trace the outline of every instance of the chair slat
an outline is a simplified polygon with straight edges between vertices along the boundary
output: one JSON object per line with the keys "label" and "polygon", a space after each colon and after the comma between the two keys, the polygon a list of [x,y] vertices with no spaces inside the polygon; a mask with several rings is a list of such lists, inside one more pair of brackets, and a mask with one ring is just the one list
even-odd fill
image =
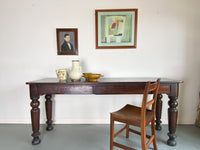
{"label": "chair slat", "polygon": [[124,145],[114,142],[113,141],[113,145],[120,148],[127,150],[136,150],[136,149],[128,147]]}
{"label": "chair slat", "polygon": [[150,101],[146,103],[146,107],[148,107],[154,103],[154,99],[150,100]]}
{"label": "chair slat", "polygon": [[147,145],[148,148],[150,144],[151,144],[155,137],[153,134],[149,140],[146,145]]}
{"label": "chair slat", "polygon": [[152,91],[156,90],[157,86],[157,83],[153,83],[149,85],[148,90],[148,91]]}
{"label": "chair slat", "polygon": [[[136,134],[141,135],[141,132],[134,130],[129,128],[129,131]],[[150,138],[152,136],[146,135],[147,138]]]}
{"label": "chair slat", "polygon": [[126,129],[126,124],[123,128],[116,133],[115,132],[114,138],[120,134],[120,133]]}

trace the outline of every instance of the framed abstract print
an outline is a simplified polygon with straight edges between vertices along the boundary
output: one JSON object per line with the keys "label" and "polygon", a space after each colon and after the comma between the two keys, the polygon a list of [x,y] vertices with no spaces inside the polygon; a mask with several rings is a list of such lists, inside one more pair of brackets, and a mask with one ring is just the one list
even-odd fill
{"label": "framed abstract print", "polygon": [[95,15],[96,35],[96,49],[117,49],[132,48],[136,48],[137,40],[137,26],[138,10],[136,9],[105,9],[101,10],[95,10]]}
{"label": "framed abstract print", "polygon": [[76,28],[58,28],[56,29],[57,39],[57,54],[60,55],[78,55],[78,29]]}

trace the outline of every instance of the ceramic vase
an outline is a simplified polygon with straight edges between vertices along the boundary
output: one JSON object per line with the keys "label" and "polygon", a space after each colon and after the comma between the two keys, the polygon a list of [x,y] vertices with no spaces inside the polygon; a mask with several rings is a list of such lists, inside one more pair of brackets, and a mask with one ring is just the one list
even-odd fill
{"label": "ceramic vase", "polygon": [[80,80],[82,76],[82,72],[79,60],[72,60],[72,66],[69,76],[70,77],[72,81],[77,82],[75,81],[80,81]]}

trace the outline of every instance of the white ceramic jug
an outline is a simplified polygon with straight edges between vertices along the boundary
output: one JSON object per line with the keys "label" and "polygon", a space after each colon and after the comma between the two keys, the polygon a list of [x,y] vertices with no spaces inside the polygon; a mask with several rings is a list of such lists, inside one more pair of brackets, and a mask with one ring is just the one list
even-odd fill
{"label": "white ceramic jug", "polygon": [[79,61],[80,60],[72,60],[72,66],[69,76],[70,77],[72,81],[80,81],[80,80],[82,76],[82,72],[81,67]]}

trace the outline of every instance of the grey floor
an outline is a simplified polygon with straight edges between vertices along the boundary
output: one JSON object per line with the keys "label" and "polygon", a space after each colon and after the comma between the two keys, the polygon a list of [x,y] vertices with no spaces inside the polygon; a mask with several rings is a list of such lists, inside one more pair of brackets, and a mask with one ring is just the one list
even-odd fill
{"label": "grey floor", "polygon": [[[45,125],[41,125],[41,137],[42,141],[41,144],[34,146],[31,143],[31,125],[12,125],[0,124],[0,150],[109,150],[109,125],[54,125],[54,130],[49,132],[45,130]],[[162,131],[157,131],[158,150],[200,150],[200,129],[192,125],[177,125],[177,147],[171,147],[166,144],[168,128],[165,124],[163,127]],[[127,144],[127,146],[132,146],[139,150],[140,148],[140,136],[134,134],[130,134],[129,140],[124,137],[125,133],[121,133],[115,140],[123,144]],[[116,129],[122,128],[122,125],[116,125]],[[150,127],[147,127],[147,131],[150,132]],[[153,149],[152,144],[149,149]],[[115,150],[119,150],[117,147]]]}

